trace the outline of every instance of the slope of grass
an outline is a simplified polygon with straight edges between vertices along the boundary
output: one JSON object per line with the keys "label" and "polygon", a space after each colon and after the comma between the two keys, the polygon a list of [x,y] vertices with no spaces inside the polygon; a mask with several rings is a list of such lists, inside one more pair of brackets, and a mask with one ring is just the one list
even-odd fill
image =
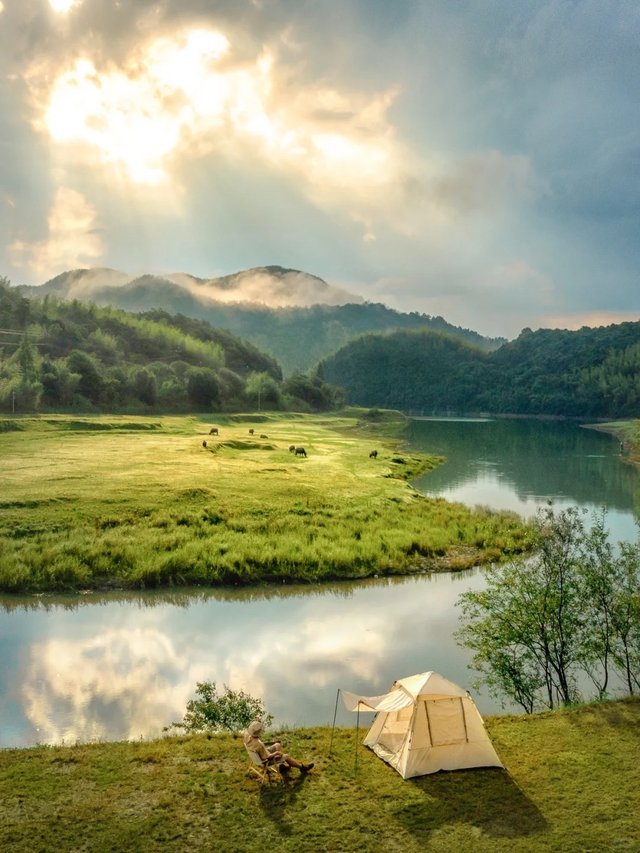
{"label": "slope of grass", "polygon": [[506,769],[481,769],[436,774],[406,781],[363,746],[358,749],[358,769],[354,771],[355,730],[336,729],[331,757],[329,728],[284,732],[289,752],[316,761],[316,768],[306,778],[293,769],[288,782],[262,787],[246,773],[247,759],[240,739],[229,735],[176,737],[153,741],[0,751],[0,849],[15,851],[81,850],[370,851],[459,851],[519,853],[547,851],[637,851],[640,847],[640,810],[637,805],[640,782],[640,703],[637,699],[588,706],[534,716],[488,718],[487,727]]}
{"label": "slope of grass", "polygon": [[[381,437],[379,431],[393,427],[386,418],[378,425],[352,417],[270,415],[218,419],[219,436],[209,435],[210,422],[193,417],[142,418],[122,417],[68,418],[64,416],[15,420],[19,429],[0,429],[0,588],[6,591],[214,584],[325,580],[438,569],[464,568],[527,548],[527,531],[514,514],[478,511],[421,496],[403,481],[438,464],[440,459],[399,452],[396,439]],[[292,444],[305,446],[307,457],[297,457],[288,450]],[[368,458],[371,449],[380,451],[377,459]]]}
{"label": "slope of grass", "polygon": [[613,434],[620,440],[624,453],[630,461],[640,465],[640,419],[617,421],[597,425],[594,428]]}

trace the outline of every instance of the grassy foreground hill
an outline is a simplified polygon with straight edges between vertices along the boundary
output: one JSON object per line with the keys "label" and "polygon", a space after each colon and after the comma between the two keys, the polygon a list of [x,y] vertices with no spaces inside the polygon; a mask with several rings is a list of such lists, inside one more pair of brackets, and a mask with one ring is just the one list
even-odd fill
{"label": "grassy foreground hill", "polygon": [[290,752],[316,761],[316,768],[305,777],[292,770],[289,781],[262,787],[246,774],[247,760],[241,740],[230,735],[175,737],[154,741],[0,750],[0,849],[15,851],[85,850],[98,851],[326,851],[458,853],[519,853],[640,850],[640,761],[640,700],[631,699],[524,717],[488,717],[487,728],[506,769],[480,769],[436,774],[406,781],[368,750],[360,746],[355,771],[355,731],[338,728],[329,757],[330,728],[287,731],[283,737]]}
{"label": "grassy foreground hill", "polygon": [[[0,589],[7,591],[76,590],[86,588],[138,588],[175,585],[305,582],[465,568],[528,549],[528,532],[517,515],[467,507],[421,496],[405,480],[440,463],[440,458],[404,453],[392,437],[394,423],[354,415],[324,416],[255,413],[217,417],[218,435],[209,435],[212,422],[201,417],[50,416],[0,419]],[[305,447],[306,457],[289,452],[292,444]]]}

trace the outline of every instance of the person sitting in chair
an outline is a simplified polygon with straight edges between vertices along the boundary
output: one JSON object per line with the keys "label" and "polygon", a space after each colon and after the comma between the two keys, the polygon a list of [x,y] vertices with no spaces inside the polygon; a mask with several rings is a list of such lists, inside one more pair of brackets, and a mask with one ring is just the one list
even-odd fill
{"label": "person sitting in chair", "polygon": [[287,768],[292,767],[298,768],[304,773],[308,772],[314,767],[314,763],[304,763],[283,752],[281,742],[274,742],[267,745],[259,738],[263,730],[263,723],[259,720],[254,720],[247,728],[243,736],[244,744],[248,750],[257,754],[263,762],[273,761],[273,764],[280,765]]}

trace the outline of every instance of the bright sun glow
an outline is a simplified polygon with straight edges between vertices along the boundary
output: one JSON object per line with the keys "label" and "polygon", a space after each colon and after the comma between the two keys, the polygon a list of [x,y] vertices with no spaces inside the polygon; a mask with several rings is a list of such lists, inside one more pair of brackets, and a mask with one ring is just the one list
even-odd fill
{"label": "bright sun glow", "polygon": [[49,0],[49,4],[54,11],[60,13],[66,13],[74,6],[80,1],[78,0]]}
{"label": "bright sun glow", "polygon": [[[167,36],[154,40],[124,68],[99,70],[89,58],[77,58],[71,67],[57,77],[49,94],[43,122],[52,138],[60,143],[82,144],[100,152],[102,162],[122,165],[132,182],[155,185],[167,179],[171,155],[194,143],[202,151],[249,142],[261,157],[278,165],[294,169],[316,188],[354,186],[365,179],[371,187],[389,179],[392,172],[390,147],[384,115],[389,98],[359,105],[351,104],[347,95],[331,92],[305,91],[280,93],[273,54],[266,50],[252,62],[234,63],[230,43],[224,34],[213,30],[193,29],[171,37]],[[317,112],[351,116],[348,121],[328,123],[318,125]]]}
{"label": "bright sun glow", "polygon": [[99,76],[89,60],[79,60],[73,69],[59,78],[53,91],[46,116],[46,123],[52,138],[62,142],[81,141],[95,146],[101,151],[104,161],[125,164],[132,180],[142,183],[158,183],[163,177],[162,160],[176,145],[179,133],[179,126],[154,95],[146,80],[133,80],[120,73]]}

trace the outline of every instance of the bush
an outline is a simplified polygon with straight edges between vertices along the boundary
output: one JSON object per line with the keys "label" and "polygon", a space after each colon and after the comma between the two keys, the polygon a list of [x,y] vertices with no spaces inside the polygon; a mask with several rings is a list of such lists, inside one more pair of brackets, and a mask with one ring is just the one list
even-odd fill
{"label": "bush", "polygon": [[166,730],[177,728],[189,733],[200,732],[235,732],[245,729],[253,719],[261,719],[267,728],[274,718],[266,713],[262,700],[252,697],[243,691],[233,691],[224,684],[224,692],[218,695],[215,682],[197,682],[196,698],[188,700],[186,714],[181,722],[173,722]]}

